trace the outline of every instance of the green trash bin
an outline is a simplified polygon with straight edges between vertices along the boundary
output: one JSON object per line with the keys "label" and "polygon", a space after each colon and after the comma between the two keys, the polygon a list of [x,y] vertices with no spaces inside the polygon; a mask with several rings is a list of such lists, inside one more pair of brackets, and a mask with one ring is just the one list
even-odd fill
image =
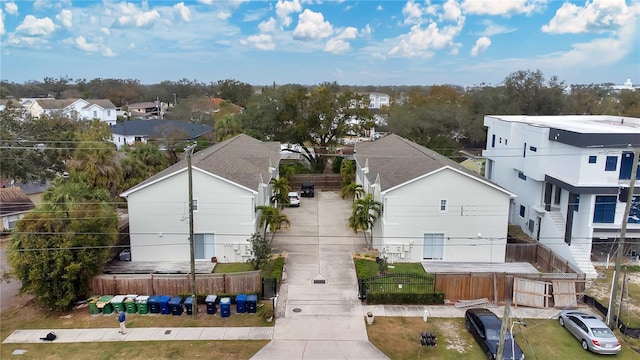
{"label": "green trash bin", "polygon": [[98,296],[93,296],[88,299],[87,300],[87,305],[89,309],[91,315],[93,315],[100,314],[101,310],[97,308],[97,302],[99,298]]}
{"label": "green trash bin", "polygon": [[113,313],[113,306],[110,302],[113,297],[112,295],[103,295],[98,299],[97,304],[97,308],[101,310],[103,314],[109,314]]}
{"label": "green trash bin", "polygon": [[147,302],[149,298],[149,296],[143,295],[145,296],[140,296],[136,297],[136,300],[135,300],[138,312],[138,314],[148,314],[149,311]]}
{"label": "green trash bin", "polygon": [[124,299],[125,301],[125,296],[123,295],[117,295],[112,298],[110,302],[112,305],[115,312],[118,313],[125,310]]}
{"label": "green trash bin", "polygon": [[134,314],[137,312],[137,308],[135,300],[136,300],[137,296],[138,295],[126,295],[125,298],[124,303],[126,310],[126,312],[130,314]]}

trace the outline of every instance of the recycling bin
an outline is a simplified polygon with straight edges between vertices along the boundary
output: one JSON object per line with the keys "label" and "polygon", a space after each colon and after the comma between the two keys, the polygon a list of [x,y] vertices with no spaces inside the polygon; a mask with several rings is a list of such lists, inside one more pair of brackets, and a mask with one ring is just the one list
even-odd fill
{"label": "recycling bin", "polygon": [[113,295],[102,295],[98,300],[96,304],[97,308],[101,310],[103,314],[112,314],[113,312],[113,306],[110,302],[113,297]]}
{"label": "recycling bin", "polygon": [[168,302],[170,310],[172,315],[177,316],[181,315],[183,312],[183,306],[182,304],[183,298],[179,296],[177,297],[172,297]]}
{"label": "recycling bin", "polygon": [[125,301],[125,296],[123,295],[117,295],[112,298],[110,302],[112,305],[115,312],[118,313],[125,310],[124,299]]}
{"label": "recycling bin", "polygon": [[159,314],[160,312],[160,305],[159,300],[160,302],[160,296],[155,295],[148,297],[148,303],[149,313],[154,314]]}
{"label": "recycling bin", "polygon": [[149,312],[148,301],[150,297],[145,295],[141,295],[143,296],[137,296],[135,300],[136,305],[138,312],[138,314],[148,314]]}
{"label": "recycling bin", "polygon": [[247,313],[256,313],[257,311],[257,295],[253,294],[254,295],[247,295],[246,303],[246,307]]}
{"label": "recycling bin", "polygon": [[237,294],[236,297],[236,312],[239,313],[245,313],[246,311],[246,305],[247,295],[245,294]]}
{"label": "recycling bin", "polygon": [[231,313],[231,298],[229,297],[224,297],[220,299],[220,311],[221,317],[230,317]]}
{"label": "recycling bin", "polygon": [[138,295],[126,295],[125,298],[124,302],[125,308],[127,313],[134,314],[137,312],[136,300],[137,296]]}
{"label": "recycling bin", "polygon": [[191,296],[187,296],[184,301],[184,306],[186,310],[186,314],[188,315],[192,315],[193,314],[192,310],[193,304],[193,297]]}
{"label": "recycling bin", "polygon": [[216,303],[217,295],[210,294],[205,298],[205,302],[207,311],[207,314],[213,315],[216,314],[217,310]]}
{"label": "recycling bin", "polygon": [[89,309],[91,315],[93,315],[100,314],[101,310],[97,308],[97,302],[99,298],[99,296],[93,296],[88,299],[87,300],[87,305]]}
{"label": "recycling bin", "polygon": [[166,315],[171,313],[171,310],[169,306],[169,301],[171,300],[171,296],[165,295],[159,297],[158,301],[160,308],[160,313]]}

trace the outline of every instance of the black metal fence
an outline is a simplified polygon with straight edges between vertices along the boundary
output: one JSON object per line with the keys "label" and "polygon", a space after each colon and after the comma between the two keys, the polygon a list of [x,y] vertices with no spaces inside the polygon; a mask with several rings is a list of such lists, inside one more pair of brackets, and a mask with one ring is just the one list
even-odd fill
{"label": "black metal fence", "polygon": [[277,283],[278,285],[277,279],[273,278],[262,278],[262,298],[265,299],[270,299],[276,296],[277,292]]}
{"label": "black metal fence", "polygon": [[359,279],[359,300],[365,300],[367,293],[372,292],[401,293],[419,293],[426,294],[435,292],[435,282],[433,277],[407,273],[392,273]]}
{"label": "black metal fence", "polygon": [[[615,320],[617,324],[618,329],[624,334],[631,337],[636,338],[640,338],[640,328],[632,328],[626,325],[624,322],[617,318],[617,316],[613,315]],[[608,308],[603,305],[594,298],[590,296],[584,295],[583,299],[584,303],[585,303],[596,308],[602,315],[606,317],[608,310]]]}

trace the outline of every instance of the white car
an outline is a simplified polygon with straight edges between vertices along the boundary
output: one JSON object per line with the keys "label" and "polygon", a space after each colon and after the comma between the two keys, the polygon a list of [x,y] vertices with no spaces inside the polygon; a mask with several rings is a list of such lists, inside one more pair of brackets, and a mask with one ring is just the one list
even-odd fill
{"label": "white car", "polygon": [[289,206],[294,207],[299,207],[300,205],[300,194],[297,192],[290,192],[288,193],[289,199],[290,201]]}

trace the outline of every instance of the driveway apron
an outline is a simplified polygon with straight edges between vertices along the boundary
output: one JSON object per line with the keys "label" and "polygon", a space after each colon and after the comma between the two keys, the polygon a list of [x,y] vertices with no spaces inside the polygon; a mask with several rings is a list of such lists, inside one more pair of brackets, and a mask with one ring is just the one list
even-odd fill
{"label": "driveway apron", "polygon": [[284,210],[291,223],[290,229],[278,232],[272,244],[273,248],[286,253],[285,269],[286,279],[281,287],[277,305],[277,317],[272,341],[255,355],[252,359],[389,359],[368,341],[362,304],[357,295],[358,290],[357,279],[351,253],[366,246],[361,235],[356,235],[347,225],[351,210],[349,201],[342,200],[336,192],[326,192],[318,191],[315,198],[302,198],[300,208],[288,208]]}

